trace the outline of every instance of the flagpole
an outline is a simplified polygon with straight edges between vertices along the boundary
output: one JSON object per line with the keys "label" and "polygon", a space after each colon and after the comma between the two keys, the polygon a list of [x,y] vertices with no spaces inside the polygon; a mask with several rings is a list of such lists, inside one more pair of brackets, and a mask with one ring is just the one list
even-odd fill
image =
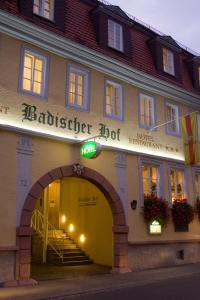
{"label": "flagpole", "polygon": [[[150,132],[154,130],[155,129],[170,123],[176,121],[177,119],[176,117],[175,119],[168,121],[159,125],[153,127],[148,130]],[[185,114],[185,115],[178,117],[178,119],[180,119],[189,115],[193,113],[196,113],[200,111],[193,111],[193,112]]]}

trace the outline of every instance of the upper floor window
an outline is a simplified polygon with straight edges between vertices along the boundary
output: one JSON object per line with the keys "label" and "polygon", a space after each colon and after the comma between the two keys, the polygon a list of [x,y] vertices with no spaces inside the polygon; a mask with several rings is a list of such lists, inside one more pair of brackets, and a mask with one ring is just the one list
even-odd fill
{"label": "upper floor window", "polygon": [[53,20],[54,18],[54,0],[34,0],[33,12],[38,15],[43,17],[47,19]]}
{"label": "upper floor window", "polygon": [[146,128],[150,128],[154,126],[155,124],[155,115],[154,102],[154,98],[151,96],[144,94],[140,94],[139,99],[139,122],[140,126]]}
{"label": "upper floor window", "polygon": [[170,171],[170,176],[171,192],[172,202],[176,199],[182,200],[180,199],[186,198],[186,195],[184,183],[184,171],[179,169],[172,168]]}
{"label": "upper floor window", "polygon": [[200,67],[198,67],[198,83],[200,87]]}
{"label": "upper floor window", "polygon": [[124,51],[123,42],[123,29],[121,25],[120,24],[113,21],[109,19],[108,22],[108,46],[109,46],[122,52]]}
{"label": "upper floor window", "polygon": [[158,167],[156,166],[142,164],[142,175],[143,187],[143,191],[144,197],[148,195],[152,195],[157,197],[159,193],[159,178]]}
{"label": "upper floor window", "polygon": [[47,91],[47,58],[30,50],[24,49],[23,54],[22,68],[21,79],[21,89],[26,92],[44,97]]}
{"label": "upper floor window", "polygon": [[105,109],[106,115],[114,118],[122,120],[123,118],[123,107],[122,90],[122,86],[119,84],[118,83],[107,80],[106,83],[106,98]]}
{"label": "upper floor window", "polygon": [[83,110],[87,110],[89,101],[88,102],[89,92],[89,75],[88,71],[74,67],[75,66],[69,66],[68,73],[68,84],[67,82],[68,87],[67,104],[70,106],[78,108]]}
{"label": "upper floor window", "polygon": [[164,72],[168,73],[169,74],[174,76],[175,74],[174,60],[174,56],[173,52],[166,48],[162,48],[163,60],[163,66]]}
{"label": "upper floor window", "polygon": [[166,119],[167,123],[166,126],[167,132],[168,134],[172,134],[176,135],[180,133],[179,118],[179,113],[178,106],[170,103],[166,103]]}

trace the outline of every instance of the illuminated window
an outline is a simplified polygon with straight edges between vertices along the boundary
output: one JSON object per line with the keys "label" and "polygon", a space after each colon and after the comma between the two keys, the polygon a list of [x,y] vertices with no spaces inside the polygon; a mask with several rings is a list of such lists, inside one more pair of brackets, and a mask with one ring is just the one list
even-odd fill
{"label": "illuminated window", "polygon": [[173,52],[169,50],[166,48],[162,48],[163,60],[163,66],[164,72],[165,72],[171,75],[175,75],[174,60],[174,56]]}
{"label": "illuminated window", "polygon": [[68,94],[67,101],[68,105],[74,107],[86,110],[88,107],[88,97],[89,91],[88,93],[89,85],[89,78],[88,80],[89,75],[87,71],[85,70],[79,69],[72,66],[69,66],[68,73]]}
{"label": "illuminated window", "polygon": [[195,188],[196,198],[197,196],[200,200],[200,174],[198,173],[196,173],[195,176]]}
{"label": "illuminated window", "polygon": [[114,118],[122,120],[123,116],[121,115],[123,114],[122,109],[122,87],[120,84],[110,81],[107,80],[106,83],[106,101],[105,105],[106,115]]}
{"label": "illuminated window", "polygon": [[123,52],[123,29],[121,25],[109,19],[108,22],[108,44],[109,46],[122,52]]}
{"label": "illuminated window", "polygon": [[167,133],[172,134],[178,134],[180,133],[179,120],[179,115],[178,106],[170,103],[166,103],[166,120],[168,123],[166,124],[167,132]]}
{"label": "illuminated window", "polygon": [[142,174],[143,188],[143,192],[144,196],[149,195],[158,196],[159,182],[158,177],[159,179],[158,172],[158,167],[147,165],[142,165]]}
{"label": "illuminated window", "polygon": [[148,95],[142,94],[140,94],[139,99],[139,120],[140,126],[146,128],[150,128],[154,126],[155,125],[155,121],[154,102],[154,98]]}
{"label": "illuminated window", "polygon": [[171,169],[170,171],[170,175],[171,193],[172,201],[173,203],[174,199],[180,199],[186,198],[185,192],[184,189],[184,171],[176,169]]}
{"label": "illuminated window", "polygon": [[45,18],[53,20],[54,16],[54,0],[34,0],[33,12],[36,14]]}
{"label": "illuminated window", "polygon": [[46,73],[47,59],[44,57],[31,51],[25,49],[23,55],[23,65],[22,80],[21,87],[23,91],[33,94],[41,96],[45,96],[45,89]]}

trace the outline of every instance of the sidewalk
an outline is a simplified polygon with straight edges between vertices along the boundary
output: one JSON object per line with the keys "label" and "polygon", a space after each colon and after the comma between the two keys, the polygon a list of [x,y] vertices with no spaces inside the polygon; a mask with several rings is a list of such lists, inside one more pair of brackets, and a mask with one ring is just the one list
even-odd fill
{"label": "sidewalk", "polygon": [[181,266],[166,268],[135,272],[123,274],[107,274],[89,275],[85,274],[80,276],[78,275],[74,276],[71,278],[67,277],[63,279],[50,279],[42,281],[43,280],[39,281],[39,284],[35,286],[23,287],[0,289],[0,299],[7,300],[13,300],[17,299],[24,300],[36,300],[53,299],[59,297],[87,293],[91,293],[106,290],[111,290],[128,287],[129,286],[139,286],[167,279],[181,277],[189,276],[193,274],[200,274],[200,263],[197,264],[193,264]]}

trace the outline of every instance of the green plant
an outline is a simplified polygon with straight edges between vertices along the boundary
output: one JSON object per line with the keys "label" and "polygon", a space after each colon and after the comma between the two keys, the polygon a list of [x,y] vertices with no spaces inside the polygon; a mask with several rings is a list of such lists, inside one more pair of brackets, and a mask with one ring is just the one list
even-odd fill
{"label": "green plant", "polygon": [[166,201],[161,198],[157,198],[155,195],[151,194],[152,195],[146,195],[144,198],[144,215],[145,221],[149,224],[151,224],[154,220],[158,221],[160,225],[166,225],[168,221],[169,217],[169,213],[168,204]]}
{"label": "green plant", "polygon": [[193,221],[194,217],[194,210],[192,206],[188,203],[187,204],[187,199],[175,199],[172,206],[172,216],[174,224],[179,226],[186,225],[187,225]]}

